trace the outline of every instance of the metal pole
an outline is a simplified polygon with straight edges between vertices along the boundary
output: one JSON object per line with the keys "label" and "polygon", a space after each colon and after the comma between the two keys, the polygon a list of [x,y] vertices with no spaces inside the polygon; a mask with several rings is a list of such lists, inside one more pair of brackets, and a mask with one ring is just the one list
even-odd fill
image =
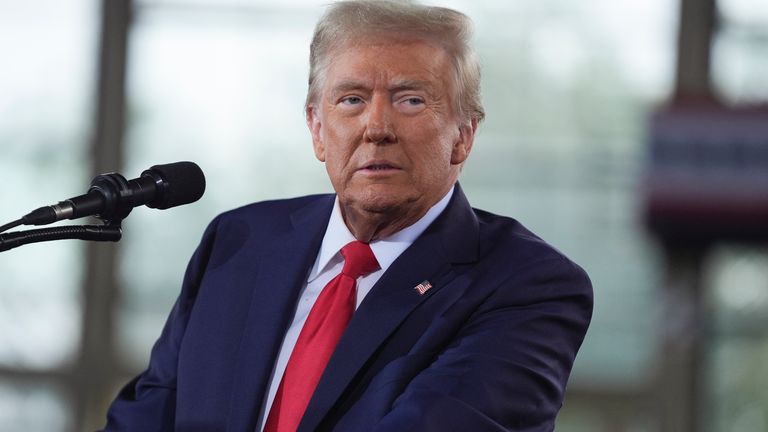
{"label": "metal pole", "polygon": [[706,383],[707,334],[705,310],[703,298],[702,268],[706,250],[680,249],[673,246],[666,249],[667,276],[664,308],[661,319],[662,346],[661,361],[658,377],[657,394],[658,411],[661,415],[663,432],[702,432],[706,430],[702,421],[702,409],[707,403],[706,393],[708,389]]}
{"label": "metal pole", "polygon": [[716,0],[680,0],[680,22],[678,40],[675,92],[675,99],[693,98],[698,99],[711,97],[710,64],[712,39],[716,28]]}
{"label": "metal pole", "polygon": [[[76,424],[77,430],[93,430],[103,426],[105,405],[110,398],[119,365],[115,356],[114,339],[115,304],[118,297],[119,287],[116,279],[117,267],[117,245],[89,242],[86,246],[86,270],[82,288],[83,313],[80,351],[74,378]],[[123,163],[123,148],[127,46],[132,6],[132,0],[102,0],[100,44],[94,125],[91,147],[93,173],[121,170]]]}

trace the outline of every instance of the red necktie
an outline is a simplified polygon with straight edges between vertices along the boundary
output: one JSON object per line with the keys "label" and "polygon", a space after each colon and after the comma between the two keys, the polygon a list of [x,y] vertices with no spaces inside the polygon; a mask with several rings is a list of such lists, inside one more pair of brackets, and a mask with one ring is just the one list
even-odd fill
{"label": "red necktie", "polygon": [[264,432],[295,432],[325,367],[354,312],[356,301],[356,279],[378,269],[379,265],[368,244],[354,240],[342,248],[341,252],[345,259],[342,271],[325,286],[315,302],[301,331],[291,354],[265,424]]}

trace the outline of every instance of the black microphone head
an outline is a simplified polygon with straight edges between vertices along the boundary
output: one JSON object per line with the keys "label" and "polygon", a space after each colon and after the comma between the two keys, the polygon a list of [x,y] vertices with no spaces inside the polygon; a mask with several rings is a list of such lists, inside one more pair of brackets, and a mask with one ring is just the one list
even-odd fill
{"label": "black microphone head", "polygon": [[206,184],[204,174],[198,165],[192,162],[183,161],[174,163],[153,166],[142,173],[142,177],[148,176],[154,179],[158,192],[157,196],[150,202],[146,204],[149,208],[165,209],[194,202],[201,198],[205,190]]}

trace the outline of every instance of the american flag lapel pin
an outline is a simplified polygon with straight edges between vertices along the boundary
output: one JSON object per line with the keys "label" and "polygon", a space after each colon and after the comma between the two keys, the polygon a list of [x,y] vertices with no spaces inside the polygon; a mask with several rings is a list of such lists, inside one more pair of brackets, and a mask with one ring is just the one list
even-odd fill
{"label": "american flag lapel pin", "polygon": [[424,280],[424,281],[415,286],[414,288],[420,295],[424,295],[428,290],[432,288],[432,284],[427,280]]}

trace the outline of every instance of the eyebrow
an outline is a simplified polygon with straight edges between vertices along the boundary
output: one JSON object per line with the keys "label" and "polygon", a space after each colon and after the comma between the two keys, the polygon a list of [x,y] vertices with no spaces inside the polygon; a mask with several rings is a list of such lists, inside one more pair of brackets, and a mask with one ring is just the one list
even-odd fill
{"label": "eyebrow", "polygon": [[[434,92],[434,87],[431,82],[423,80],[401,79],[400,80],[396,80],[388,87],[388,91],[393,93],[395,92],[411,90],[422,90],[433,96]],[[347,80],[343,80],[337,84],[332,89],[332,93],[334,94],[357,90],[370,91],[371,85],[363,81],[351,79]]]}
{"label": "eyebrow", "polygon": [[416,80],[404,79],[402,80],[396,80],[389,88],[389,92],[395,92],[407,90],[421,90],[425,91],[430,94],[434,94],[434,87],[432,83],[428,81],[420,80]]}
{"label": "eyebrow", "polygon": [[364,82],[357,80],[353,80],[344,80],[335,85],[332,89],[332,93],[338,93],[356,90],[364,90],[369,91],[371,86]]}

